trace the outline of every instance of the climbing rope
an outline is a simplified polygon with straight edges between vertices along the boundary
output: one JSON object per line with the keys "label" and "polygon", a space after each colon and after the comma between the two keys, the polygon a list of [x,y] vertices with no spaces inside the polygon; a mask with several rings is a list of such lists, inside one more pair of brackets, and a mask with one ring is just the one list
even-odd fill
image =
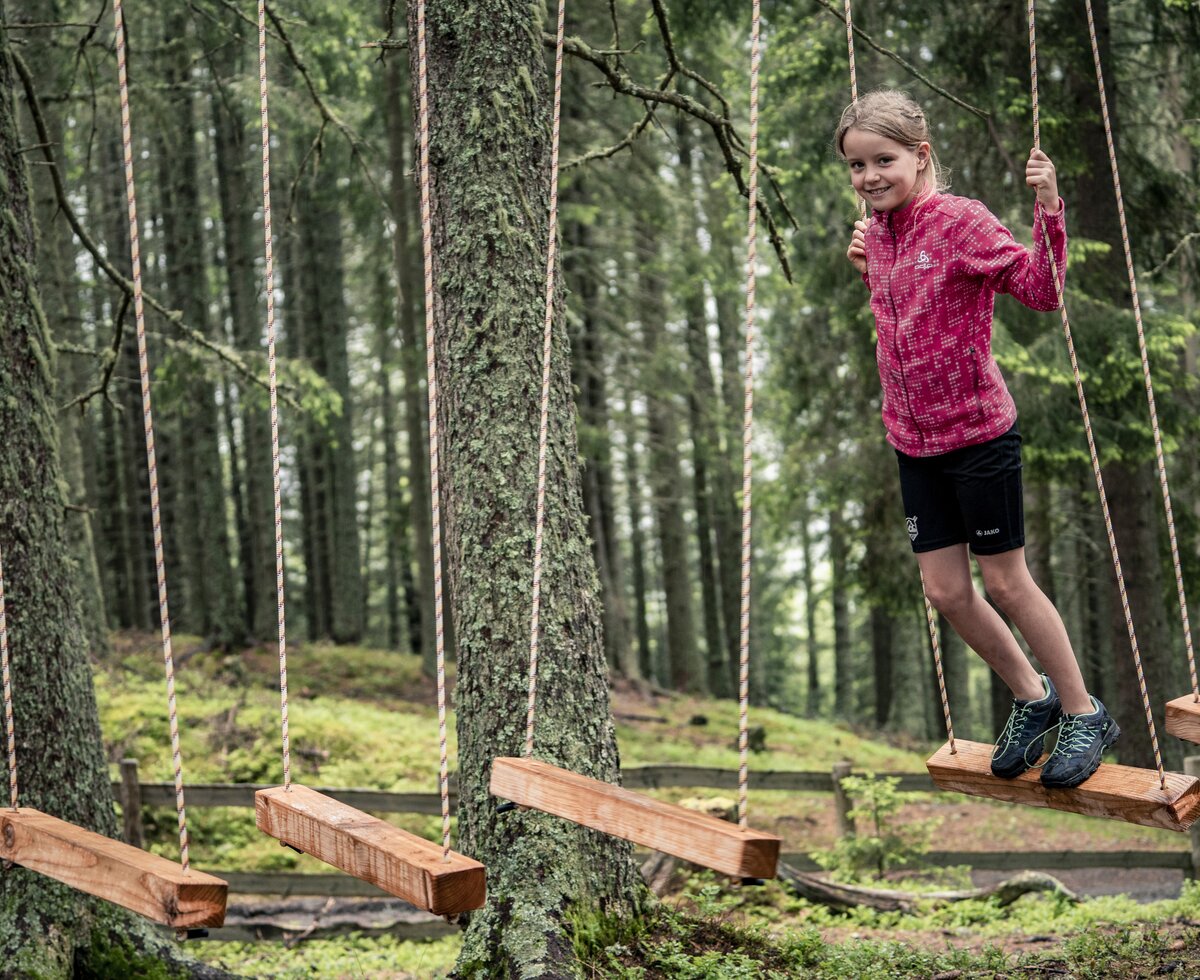
{"label": "climbing rope", "polygon": [[7,753],[11,809],[18,810],[18,792],[15,735],[7,628],[7,623],[2,556],[0,556],[0,671],[2,675]]}
{"label": "climbing rope", "polygon": [[[950,707],[935,612],[926,592],[923,574],[921,574],[922,594],[939,691],[947,734],[950,753],[957,754]],[[858,94],[855,61],[852,16],[852,0],[845,0],[844,13],[846,28],[852,102],[857,104]],[[867,213],[866,202],[860,198],[859,203],[860,218],[865,221]]]}
{"label": "climbing rope", "polygon": [[[1041,227],[1043,240],[1049,260],[1058,300],[1063,329],[1081,411],[1093,471],[1100,501],[1109,545],[1150,737],[1161,787],[1165,790],[1165,774],[1156,729],[1115,535],[1079,367],[1074,346],[1059,273],[1044,222]],[[1029,31],[1030,73],[1034,144],[1035,149],[1040,148],[1040,132],[1035,19],[1035,0],[1028,0],[1027,11]]]}
{"label": "climbing rope", "polygon": [[432,240],[432,222],[429,153],[430,148],[425,17],[425,0],[417,0],[417,17],[419,120],[419,171],[424,273],[424,289],[429,440],[430,452],[433,563],[436,636],[436,661],[440,759],[440,780],[443,856],[448,861],[450,852],[450,833],[443,600],[439,465],[438,392],[436,367]]}
{"label": "climbing rope", "polygon": [[1179,550],[1160,428],[1156,408],[1149,360],[1132,253],[1125,212],[1114,139],[1108,106],[1093,12],[1092,0],[1085,0],[1089,32],[1121,233],[1149,412],[1153,433],[1157,467],[1164,507],[1175,576],[1178,600],[1195,703],[1200,703],[1200,691]]}
{"label": "climbing rope", "polygon": [[524,753],[528,758],[533,753],[539,653],[542,559],[545,512],[546,475],[555,281],[554,277],[557,252],[558,184],[562,76],[565,27],[565,0],[560,0],[558,7],[555,64],[553,115],[551,141],[551,180],[549,210],[543,341],[535,528],[530,639],[530,656],[525,744]]}
{"label": "climbing rope", "polygon": [[739,682],[739,724],[738,817],[741,828],[748,828],[748,715],[750,676],[750,646],[752,482],[752,450],[755,334],[759,100],[759,73],[761,61],[761,0],[753,0],[750,84],[748,215],[746,274],[747,278],[745,324],[746,331],[743,438]]}
{"label": "climbing rope", "polygon": [[258,53],[262,166],[263,218],[265,252],[265,282],[272,461],[277,599],[277,626],[281,703],[281,728],[284,790],[291,791],[291,779],[286,642],[285,591],[279,419],[277,391],[276,320],[275,313],[273,239],[270,182],[270,138],[268,104],[266,24],[267,17],[265,0],[258,0]]}
{"label": "climbing rope", "polygon": [[127,54],[122,0],[114,0],[114,9],[125,179],[128,213],[133,292],[148,473],[164,665],[167,683],[169,726],[172,750],[182,868],[186,872],[189,868],[188,839],[176,702],[174,670],[163,544],[146,334],[141,269],[138,220],[137,216],[127,71]]}

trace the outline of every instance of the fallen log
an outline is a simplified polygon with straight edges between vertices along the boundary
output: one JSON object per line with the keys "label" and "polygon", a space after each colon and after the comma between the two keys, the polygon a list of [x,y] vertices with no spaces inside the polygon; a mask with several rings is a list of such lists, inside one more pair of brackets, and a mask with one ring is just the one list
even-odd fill
{"label": "fallen log", "polygon": [[840,909],[847,909],[865,906],[881,911],[911,911],[928,902],[948,903],[974,899],[995,898],[1001,906],[1009,905],[1025,894],[1039,892],[1058,894],[1072,902],[1079,901],[1078,896],[1054,877],[1040,872],[1025,871],[988,887],[918,893],[898,890],[849,885],[830,881],[816,875],[799,871],[780,861],[779,878],[793,888],[796,893],[809,901]]}

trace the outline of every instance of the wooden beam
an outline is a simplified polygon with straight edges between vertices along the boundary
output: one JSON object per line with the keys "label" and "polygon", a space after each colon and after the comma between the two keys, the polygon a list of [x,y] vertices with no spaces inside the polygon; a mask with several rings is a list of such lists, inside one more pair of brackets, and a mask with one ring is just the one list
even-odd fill
{"label": "wooden beam", "polygon": [[454,852],[444,859],[442,847],[308,788],[294,784],[287,790],[280,786],[255,792],[256,822],[259,829],[282,842],[372,884],[421,908],[441,916],[483,907],[486,896],[485,868],[477,861]]}
{"label": "wooden beam", "polygon": [[735,824],[643,796],[611,784],[587,777],[529,758],[498,758],[493,761],[490,790],[493,796],[564,818],[581,825],[652,848],[729,875],[753,878],[775,878],[781,839],[776,835],[741,828]]}
{"label": "wooden beam", "polygon": [[994,746],[956,739],[957,754],[951,754],[947,742],[926,763],[934,782],[940,789],[1011,802],[1121,820],[1140,825],[1179,831],[1186,830],[1200,814],[1200,780],[1176,773],[1166,773],[1166,791],[1160,787],[1157,771],[1103,763],[1093,776],[1075,789],[1052,789],[1042,786],[1037,770],[1031,770],[1014,779],[1002,779],[991,775],[990,762]]}
{"label": "wooden beam", "polygon": [[1192,693],[1167,702],[1165,712],[1165,727],[1167,732],[1179,738],[1200,745],[1200,703],[1196,702]]}
{"label": "wooden beam", "polygon": [[0,811],[0,858],[131,910],[151,920],[178,929],[221,926],[225,915],[228,884],[220,878],[192,870],[185,873],[181,866],[169,860],[29,808]]}

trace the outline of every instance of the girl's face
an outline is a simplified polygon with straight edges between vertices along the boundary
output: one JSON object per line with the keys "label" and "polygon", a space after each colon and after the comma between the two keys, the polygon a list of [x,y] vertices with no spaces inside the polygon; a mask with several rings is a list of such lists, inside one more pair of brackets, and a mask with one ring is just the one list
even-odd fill
{"label": "girl's face", "polygon": [[924,141],[911,149],[889,138],[857,128],[850,128],[843,136],[842,149],[850,170],[852,184],[856,192],[875,210],[888,211],[900,208],[911,202],[923,186],[930,159],[930,144]]}

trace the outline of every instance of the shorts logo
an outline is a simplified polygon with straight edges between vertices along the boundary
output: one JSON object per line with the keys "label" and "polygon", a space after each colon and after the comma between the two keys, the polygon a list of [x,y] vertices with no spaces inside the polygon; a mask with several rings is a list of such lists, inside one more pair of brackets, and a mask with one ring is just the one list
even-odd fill
{"label": "shorts logo", "polygon": [[999,527],[991,529],[984,530],[976,529],[976,536],[979,537],[999,535],[1000,531]]}
{"label": "shorts logo", "polygon": [[917,519],[916,515],[911,517],[906,517],[906,529],[911,541],[915,541],[918,535],[917,524]]}
{"label": "shorts logo", "polygon": [[916,270],[926,271],[934,268],[935,262],[925,250],[921,250],[918,257],[918,261],[915,265]]}

